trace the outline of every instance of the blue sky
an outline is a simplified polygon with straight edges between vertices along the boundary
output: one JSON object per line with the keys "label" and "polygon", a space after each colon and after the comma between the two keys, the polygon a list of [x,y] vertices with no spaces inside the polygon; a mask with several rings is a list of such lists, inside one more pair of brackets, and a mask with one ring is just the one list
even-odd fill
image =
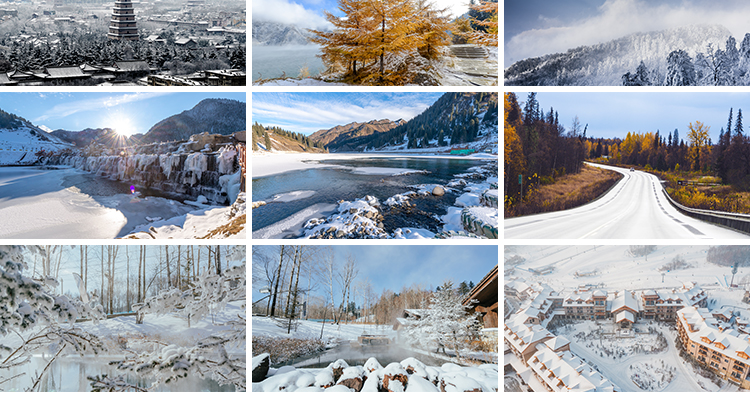
{"label": "blue sky", "polygon": [[277,126],[287,130],[308,135],[316,131],[350,123],[384,119],[396,120],[400,119],[409,120],[423,111],[437,100],[444,93],[436,92],[414,93],[287,93],[262,93],[254,92],[252,96],[252,123],[257,122],[265,126]]}
{"label": "blue sky", "polygon": [[[269,21],[292,24],[305,28],[321,29],[330,26],[324,17],[323,11],[326,10],[337,16],[341,16],[338,6],[338,1],[334,0],[259,0],[252,2],[252,16],[253,20],[262,21]],[[448,15],[459,16],[467,12],[469,0],[432,0],[437,8],[443,8],[448,9]]]}
{"label": "blue sky", "polygon": [[79,131],[88,128],[99,128],[110,127],[126,135],[146,132],[156,123],[163,119],[191,108],[205,98],[225,98],[246,101],[246,93],[214,93],[210,92],[190,93],[145,92],[139,93],[86,93],[64,92],[36,92],[32,93],[0,93],[0,109],[17,115],[27,119],[38,126],[52,130],[61,129]]}
{"label": "blue sky", "polygon": [[516,61],[531,57],[566,51],[575,47],[605,42],[637,32],[652,31],[697,24],[720,24],[729,29],[739,43],[749,30],[746,16],[750,14],[750,2],[743,0],[552,0],[504,0],[504,40],[505,46],[504,59],[506,67]]}
{"label": "blue sky", "polygon": [[[380,294],[385,288],[398,293],[404,287],[417,284],[433,289],[447,279],[451,279],[456,286],[463,281],[478,283],[498,262],[498,246],[451,245],[447,246],[389,245],[368,246],[346,245],[333,246],[336,258],[342,267],[348,254],[352,255],[358,263],[359,273],[354,282],[368,278],[375,293]],[[253,301],[263,297],[253,286]],[[277,246],[261,246],[268,251],[276,251]]]}
{"label": "blue sky", "polygon": [[[628,132],[654,132],[659,130],[661,135],[666,136],[677,128],[682,139],[686,139],[689,123],[699,121],[709,126],[711,139],[715,143],[722,128],[726,128],[730,107],[735,117],[739,108],[743,109],[743,122],[746,134],[750,132],[748,125],[750,114],[750,93],[731,92],[717,93],[634,93],[630,92],[606,93],[573,93],[539,92],[536,97],[546,114],[552,106],[558,113],[560,122],[568,129],[572,123],[573,118],[577,115],[582,125],[588,124],[587,137],[625,137]],[[528,96],[528,92],[515,92],[522,108]]]}

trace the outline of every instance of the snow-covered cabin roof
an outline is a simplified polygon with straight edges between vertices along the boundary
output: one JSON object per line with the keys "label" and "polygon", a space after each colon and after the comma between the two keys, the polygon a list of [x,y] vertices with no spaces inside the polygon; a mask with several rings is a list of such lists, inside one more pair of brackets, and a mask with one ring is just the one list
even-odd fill
{"label": "snow-covered cabin roof", "polygon": [[615,315],[615,323],[619,323],[625,320],[630,321],[628,322],[634,323],[635,321],[635,315],[631,312],[627,310],[622,310]]}
{"label": "snow-covered cabin roof", "polygon": [[630,292],[623,290],[616,296],[612,303],[612,313],[616,313],[621,310],[626,308],[632,310],[632,312],[638,312],[638,305],[636,300]]}

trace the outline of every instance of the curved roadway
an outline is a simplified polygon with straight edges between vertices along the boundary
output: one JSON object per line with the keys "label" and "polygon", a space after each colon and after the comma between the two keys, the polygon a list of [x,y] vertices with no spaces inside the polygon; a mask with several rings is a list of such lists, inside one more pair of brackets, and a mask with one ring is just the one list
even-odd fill
{"label": "curved roadway", "polygon": [[504,237],[510,239],[575,239],[580,238],[603,239],[689,239],[750,238],[745,234],[685,216],[672,207],[662,192],[663,188],[656,176],[643,172],[596,164],[588,164],[622,173],[624,177],[608,193],[596,200],[583,206],[567,210],[514,218],[504,219]]}

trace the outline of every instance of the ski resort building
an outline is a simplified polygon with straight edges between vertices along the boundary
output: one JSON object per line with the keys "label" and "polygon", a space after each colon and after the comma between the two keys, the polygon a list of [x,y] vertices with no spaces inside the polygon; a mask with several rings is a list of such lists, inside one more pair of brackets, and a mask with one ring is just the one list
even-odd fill
{"label": "ski resort building", "polygon": [[677,311],[677,328],[680,339],[687,353],[697,362],[712,370],[720,376],[738,385],[744,389],[750,389],[750,336],[740,332],[727,325],[722,325],[722,321],[716,319],[713,314],[706,309],[693,306],[686,306]]}
{"label": "ski resort building", "polygon": [[505,322],[504,333],[505,344],[511,358],[506,358],[506,364],[510,364],[522,380],[526,383],[535,391],[567,392],[572,391],[587,391],[606,392],[617,391],[617,387],[593,367],[575,355],[570,350],[570,341],[562,336],[556,336],[540,325],[528,322],[531,317],[517,314]]}
{"label": "ski resort building", "polygon": [[623,327],[628,327],[639,319],[652,319],[666,321],[674,321],[676,311],[685,306],[691,306],[706,307],[707,295],[702,288],[693,283],[685,283],[681,288],[635,291],[622,290],[611,293],[601,289],[597,289],[592,291],[585,287],[581,287],[577,290],[565,296],[562,306],[565,313],[559,318],[596,320],[612,318],[615,322]]}

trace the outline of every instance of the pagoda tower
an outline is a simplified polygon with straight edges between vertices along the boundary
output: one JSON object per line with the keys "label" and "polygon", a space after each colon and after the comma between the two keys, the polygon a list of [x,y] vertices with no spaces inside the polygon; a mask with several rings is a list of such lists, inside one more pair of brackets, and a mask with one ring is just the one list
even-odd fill
{"label": "pagoda tower", "polygon": [[108,34],[108,38],[120,40],[138,40],[139,37],[136,24],[134,8],[131,0],[115,0],[112,12],[110,25]]}

